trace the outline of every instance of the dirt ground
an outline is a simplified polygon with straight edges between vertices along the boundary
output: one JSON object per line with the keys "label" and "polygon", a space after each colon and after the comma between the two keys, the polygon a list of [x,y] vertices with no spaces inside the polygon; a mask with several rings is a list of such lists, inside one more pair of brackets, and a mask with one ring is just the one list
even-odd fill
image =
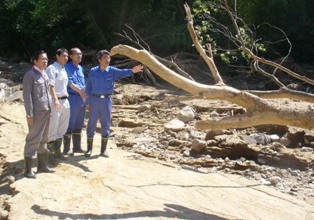
{"label": "dirt ground", "polygon": [[[104,158],[98,157],[100,138],[99,133],[95,137],[95,147],[92,158],[86,159],[83,155],[77,154],[57,166],[54,174],[38,174],[36,179],[28,179],[23,177],[23,151],[24,141],[27,129],[23,104],[18,102],[0,105],[0,153],[7,157],[0,157],[1,162],[6,160],[4,169],[10,168],[10,173],[1,176],[0,187],[2,206],[1,211],[2,219],[20,220],[25,219],[193,219],[197,220],[202,219],[246,219],[250,220],[259,219],[294,219],[314,220],[314,206],[291,195],[282,193],[269,186],[263,185],[256,181],[246,179],[236,175],[206,172],[200,172],[184,167],[135,154],[122,150],[116,146],[112,139],[109,143],[110,158]],[[83,140],[87,139],[83,131]],[[34,168],[38,162],[34,161]]]}

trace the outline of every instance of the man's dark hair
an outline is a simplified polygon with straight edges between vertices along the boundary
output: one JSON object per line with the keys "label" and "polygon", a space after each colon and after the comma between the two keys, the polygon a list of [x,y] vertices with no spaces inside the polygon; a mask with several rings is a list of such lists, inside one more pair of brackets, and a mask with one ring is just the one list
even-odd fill
{"label": "man's dark hair", "polygon": [[58,55],[59,56],[64,52],[68,53],[68,50],[64,48],[60,48],[56,51],[55,55]]}
{"label": "man's dark hair", "polygon": [[35,60],[38,61],[40,55],[43,54],[48,54],[43,50],[40,50],[36,51],[33,55],[31,59],[31,63],[34,64],[36,64],[34,62]]}
{"label": "man's dark hair", "polygon": [[70,48],[69,55],[73,55],[76,50],[78,50],[80,49],[76,47],[71,49]]}
{"label": "man's dark hair", "polygon": [[97,52],[96,56],[97,60],[102,58],[103,55],[106,54],[110,55],[109,51],[107,50],[101,50]]}

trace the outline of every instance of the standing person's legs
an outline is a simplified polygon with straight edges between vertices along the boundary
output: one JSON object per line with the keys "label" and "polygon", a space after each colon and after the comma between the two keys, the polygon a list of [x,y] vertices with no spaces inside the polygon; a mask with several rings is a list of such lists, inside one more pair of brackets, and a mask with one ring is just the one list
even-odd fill
{"label": "standing person's legs", "polygon": [[91,98],[90,102],[89,117],[86,133],[87,135],[87,137],[92,137],[95,135],[96,131],[96,127],[97,121],[100,115],[99,114],[101,107],[102,107],[101,104],[102,99],[95,98]]}
{"label": "standing person's legs", "polygon": [[106,149],[107,149],[108,138],[110,134],[111,117],[112,107],[112,100],[111,98],[107,98],[103,101],[105,101],[102,107],[101,106],[100,116],[100,120],[102,133],[101,146],[101,150],[100,155],[105,157],[109,157],[109,156]]}
{"label": "standing person's legs", "polygon": [[79,96],[70,94],[68,98],[69,103],[70,107],[70,113],[68,127],[66,132],[63,137],[64,149],[63,153],[69,155],[73,155],[73,153],[70,148],[71,141],[72,137],[72,132],[73,132],[76,119],[78,112],[78,108],[79,102],[78,104],[79,99],[82,99]]}
{"label": "standing person's legs", "polygon": [[61,102],[61,106],[60,113],[58,116],[58,125],[56,133],[56,139],[60,138],[64,137],[63,136],[66,132],[68,130],[70,118],[70,105],[68,100],[66,99],[62,100],[60,100]]}
{"label": "standing person's legs", "polygon": [[49,129],[50,117],[50,113],[51,112],[47,113],[41,117],[42,125],[42,129],[43,131],[42,136],[37,153],[38,159],[38,167],[37,172],[43,172],[50,173],[55,172],[49,168],[48,165],[48,155],[49,151],[46,146],[48,141]]}
{"label": "standing person's legs", "polygon": [[75,121],[72,134],[73,142],[73,152],[83,153],[84,151],[82,150],[81,143],[81,134],[84,124],[86,107],[85,102],[79,96],[80,100],[78,100],[78,110]]}
{"label": "standing person's legs", "polygon": [[48,111],[40,113],[35,113],[34,117],[34,121],[33,125],[29,125],[28,128],[29,128],[29,132],[26,137],[25,142],[24,150],[25,168],[25,176],[29,178],[35,178],[35,174],[31,171],[32,165],[32,158],[36,153],[47,154],[48,152],[47,148],[45,146],[48,140],[49,123],[50,117],[50,113],[51,112]]}
{"label": "standing person's legs", "polygon": [[70,105],[68,100],[66,99],[62,100],[60,100],[61,104],[60,114],[59,115],[58,122],[58,126],[56,134],[55,147],[55,151],[56,157],[57,159],[66,160],[66,159],[61,152],[62,139],[65,134],[67,130],[69,125],[70,113]]}
{"label": "standing person's legs", "polygon": [[105,98],[103,103],[102,101],[102,105],[100,108],[100,119],[102,135],[102,138],[108,138],[110,133],[111,118],[112,106],[112,102],[111,98]]}
{"label": "standing person's legs", "polygon": [[53,141],[58,137],[56,137],[58,126],[59,120],[60,110],[59,110],[54,107],[52,108],[55,108],[51,110],[49,126],[49,129],[48,142]]}
{"label": "standing person's legs", "polygon": [[60,110],[56,109],[56,108],[54,105],[51,110],[50,120],[49,125],[49,131],[47,147],[49,151],[49,154],[48,159],[49,157],[49,163],[54,166],[59,162],[56,159],[56,154],[55,150],[56,138],[59,121]]}
{"label": "standing person's legs", "polygon": [[97,98],[93,98],[93,96],[90,101],[89,118],[87,128],[87,133],[86,131],[87,137],[87,150],[85,154],[85,157],[90,157],[92,153],[93,145],[93,138],[96,132],[96,128],[97,122],[99,116],[99,112],[101,107],[102,100]]}
{"label": "standing person's legs", "polygon": [[24,149],[24,156],[27,157],[31,157],[35,155],[38,150],[38,153],[48,153],[46,146],[48,139],[49,126],[50,112],[46,111],[48,112],[40,113],[35,113],[33,125],[29,126],[29,132],[26,137],[26,141]]}

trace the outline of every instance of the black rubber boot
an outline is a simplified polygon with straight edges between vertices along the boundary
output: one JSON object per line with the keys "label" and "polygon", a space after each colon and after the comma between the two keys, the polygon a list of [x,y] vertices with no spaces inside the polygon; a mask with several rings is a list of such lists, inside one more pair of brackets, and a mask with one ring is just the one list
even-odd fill
{"label": "black rubber boot", "polygon": [[101,141],[101,149],[100,156],[106,157],[108,158],[109,156],[106,150],[108,141],[108,138],[102,138]]}
{"label": "black rubber boot", "polygon": [[44,154],[37,154],[38,159],[38,163],[37,172],[41,172],[50,173],[56,172],[55,171],[49,168],[48,165],[48,154],[46,153]]}
{"label": "black rubber boot", "polygon": [[56,159],[63,160],[67,160],[66,156],[65,158],[64,156],[61,152],[62,138],[60,138],[56,140],[55,143],[54,147],[55,151],[55,155]]}
{"label": "black rubber boot", "polygon": [[93,145],[93,137],[89,138],[88,136],[87,141],[87,150],[85,154],[85,157],[90,157],[92,153]]}
{"label": "black rubber boot", "polygon": [[76,153],[84,153],[84,152],[81,147],[81,130],[77,130],[79,131],[75,131],[72,133],[73,147],[73,152]]}
{"label": "black rubber boot", "polygon": [[36,178],[36,176],[34,172],[32,170],[32,157],[24,157],[24,165],[25,167],[24,176],[28,178]]}
{"label": "black rubber boot", "polygon": [[48,156],[48,160],[50,165],[55,166],[59,163],[58,162],[56,159],[55,150],[55,141],[52,141],[47,143],[47,147],[49,151]]}
{"label": "black rubber boot", "polygon": [[70,149],[71,139],[72,135],[71,133],[67,133],[63,136],[63,140],[64,148],[63,154],[72,156],[74,155],[73,153]]}

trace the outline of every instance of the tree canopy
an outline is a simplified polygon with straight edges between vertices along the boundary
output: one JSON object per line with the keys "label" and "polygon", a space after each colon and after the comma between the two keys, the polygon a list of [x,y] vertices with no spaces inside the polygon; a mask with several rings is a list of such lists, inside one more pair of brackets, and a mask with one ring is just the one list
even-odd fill
{"label": "tree canopy", "polygon": [[[140,0],[136,1],[124,0],[105,1],[99,0],[70,0],[66,1],[58,0],[3,0],[0,6],[0,24],[2,32],[0,36],[0,56],[17,60],[28,60],[34,49],[44,49],[51,54],[59,47],[69,48],[77,46],[84,50],[105,48],[109,49],[115,45],[124,42],[116,33],[122,33],[126,24],[132,27],[150,46],[153,51],[160,55],[164,55],[182,51],[190,52],[194,51],[191,40],[185,26],[185,14],[183,6],[185,2],[190,5],[201,14],[208,12],[208,8],[215,9],[215,4],[220,0],[191,0],[187,1],[157,0]],[[314,33],[312,9],[314,5],[314,1],[302,0],[257,0],[255,1],[236,1],[239,17],[243,18],[247,23],[256,27],[266,22],[283,29],[293,44],[292,56],[298,62],[311,63],[314,56],[313,43]],[[283,44],[265,45],[272,54],[286,54],[287,45]],[[277,33],[270,29],[260,28],[261,38],[270,39],[275,38]],[[211,33],[205,33],[214,40],[215,35]],[[229,1],[231,6],[235,6],[233,1]],[[211,9],[210,13],[220,12]],[[229,42],[219,42],[227,44]]]}

